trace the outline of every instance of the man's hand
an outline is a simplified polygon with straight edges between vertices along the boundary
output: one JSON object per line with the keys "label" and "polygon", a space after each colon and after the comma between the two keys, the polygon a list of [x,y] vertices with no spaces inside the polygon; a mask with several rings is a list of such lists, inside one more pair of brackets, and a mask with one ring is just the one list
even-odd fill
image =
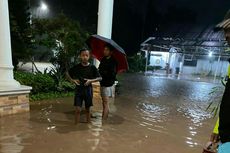
{"label": "man's hand", "polygon": [[215,133],[212,133],[211,138],[210,136],[210,141],[216,143],[219,141],[219,135]]}
{"label": "man's hand", "polygon": [[78,80],[73,80],[73,81],[76,85],[80,85],[80,81]]}
{"label": "man's hand", "polygon": [[84,85],[87,86],[91,84],[92,82],[92,80],[88,79],[83,79],[86,81]]}

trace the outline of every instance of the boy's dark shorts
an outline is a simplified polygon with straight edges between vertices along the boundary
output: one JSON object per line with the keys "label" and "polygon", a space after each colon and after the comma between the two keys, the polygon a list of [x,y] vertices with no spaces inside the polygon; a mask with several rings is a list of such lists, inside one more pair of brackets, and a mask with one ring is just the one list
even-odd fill
{"label": "boy's dark shorts", "polygon": [[92,103],[93,95],[93,91],[92,86],[77,86],[75,90],[74,105],[75,106],[82,107],[83,101],[85,102],[85,107],[88,108],[92,106],[93,106],[93,101]]}

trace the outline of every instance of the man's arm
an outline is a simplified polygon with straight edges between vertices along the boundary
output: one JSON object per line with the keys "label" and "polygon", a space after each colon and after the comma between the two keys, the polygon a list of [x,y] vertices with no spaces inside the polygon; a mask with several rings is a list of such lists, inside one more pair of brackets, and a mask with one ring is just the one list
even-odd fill
{"label": "man's arm", "polygon": [[66,78],[71,82],[77,85],[80,85],[80,81],[78,79],[76,80],[72,79],[71,76],[70,77],[68,70],[66,73]]}
{"label": "man's arm", "polygon": [[95,77],[95,79],[85,79],[87,78],[83,79],[86,80],[85,84],[83,85],[87,86],[94,82],[101,81],[102,80],[102,76],[101,78],[99,71],[98,73],[98,69],[94,66],[92,67],[93,69],[93,73],[95,74],[93,74]]}
{"label": "man's arm", "polygon": [[215,143],[219,141],[219,129],[218,131],[219,125],[219,117],[216,122],[215,126],[213,130],[213,133],[211,135],[210,141]]}
{"label": "man's arm", "polygon": [[83,85],[87,86],[94,82],[101,81],[102,79],[102,77],[98,77],[94,79],[83,79],[86,80],[85,84]]}

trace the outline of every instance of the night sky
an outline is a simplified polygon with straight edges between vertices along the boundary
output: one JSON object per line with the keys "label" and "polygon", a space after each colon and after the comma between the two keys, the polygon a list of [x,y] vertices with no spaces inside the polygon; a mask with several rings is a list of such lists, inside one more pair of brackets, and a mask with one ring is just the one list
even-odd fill
{"label": "night sky", "polygon": [[[185,24],[183,25],[191,24],[195,26],[200,25],[214,25],[221,21],[229,8],[230,10],[230,0],[114,0],[113,32],[112,37],[119,45],[123,47],[128,54],[132,54],[138,51],[141,42],[142,42],[150,36],[154,36],[155,32],[162,32],[169,27],[174,24]],[[92,33],[96,33],[97,25],[97,18],[98,0],[44,0],[49,6],[50,11],[50,15],[54,15],[60,12],[64,12],[68,16],[79,21],[83,28],[87,30]],[[32,5],[35,6],[41,1],[38,0],[31,0]]]}

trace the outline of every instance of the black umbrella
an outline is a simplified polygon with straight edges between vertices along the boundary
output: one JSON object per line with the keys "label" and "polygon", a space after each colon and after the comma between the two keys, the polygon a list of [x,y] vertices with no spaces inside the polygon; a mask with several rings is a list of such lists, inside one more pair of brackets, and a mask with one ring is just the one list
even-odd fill
{"label": "black umbrella", "polygon": [[125,51],[115,42],[113,40],[97,35],[92,35],[87,41],[87,43],[91,49],[92,51],[93,56],[99,60],[100,61],[104,56],[104,47],[108,44],[112,45],[114,48],[112,56],[115,58],[118,63],[117,70],[117,72],[121,72],[127,70],[128,70],[128,64]]}

